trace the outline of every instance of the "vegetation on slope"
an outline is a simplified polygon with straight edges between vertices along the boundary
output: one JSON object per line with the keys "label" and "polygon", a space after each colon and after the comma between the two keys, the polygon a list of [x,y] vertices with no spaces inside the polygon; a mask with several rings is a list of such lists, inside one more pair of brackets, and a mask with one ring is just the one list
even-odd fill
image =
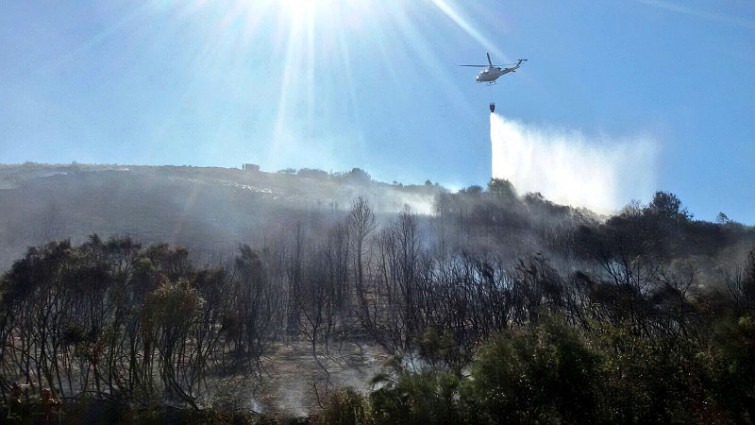
{"label": "vegetation on slope", "polygon": [[[755,401],[755,230],[724,219],[716,223],[695,221],[675,195],[659,191],[648,205],[630,205],[614,217],[601,219],[586,211],[552,204],[535,193],[519,197],[508,181],[492,180],[487,189],[471,187],[454,194],[435,189],[434,215],[418,215],[408,208],[399,213],[379,212],[367,198],[356,197],[346,209],[300,209],[278,206],[276,221],[262,237],[237,246],[232,257],[198,267],[187,249],[160,243],[143,245],[128,237],[101,238],[94,235],[78,243],[64,238],[29,248],[0,278],[0,350],[0,382],[6,407],[13,382],[23,384],[25,421],[32,421],[40,390],[47,387],[66,401],[60,417],[68,423],[278,423],[297,413],[264,399],[249,401],[262,394],[238,391],[264,387],[268,365],[290,347],[304,347],[316,371],[304,410],[310,422],[331,424],[660,423],[752,423]],[[368,387],[337,384],[336,368],[349,368],[343,346],[357,343],[364,348],[377,347],[390,358]]]}

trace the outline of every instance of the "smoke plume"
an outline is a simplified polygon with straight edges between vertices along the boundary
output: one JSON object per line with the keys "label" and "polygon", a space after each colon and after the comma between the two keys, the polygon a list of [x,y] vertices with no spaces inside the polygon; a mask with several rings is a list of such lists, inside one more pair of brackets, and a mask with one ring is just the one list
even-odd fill
{"label": "smoke plume", "polygon": [[602,213],[614,212],[633,199],[640,199],[651,194],[654,186],[656,146],[652,140],[646,137],[638,137],[616,141],[605,138],[595,138],[590,140],[578,131],[539,128],[491,113],[492,177],[510,180],[520,193],[539,192],[547,199],[560,204],[583,207]]}

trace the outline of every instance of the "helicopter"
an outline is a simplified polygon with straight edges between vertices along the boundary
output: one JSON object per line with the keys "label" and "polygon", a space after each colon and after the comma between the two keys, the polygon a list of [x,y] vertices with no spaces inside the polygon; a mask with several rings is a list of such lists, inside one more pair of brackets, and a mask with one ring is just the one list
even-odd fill
{"label": "helicopter", "polygon": [[489,85],[497,84],[496,80],[500,77],[510,72],[515,72],[520,66],[522,62],[527,61],[527,59],[519,59],[517,63],[512,67],[502,69],[500,66],[492,64],[489,53],[486,52],[489,65],[461,65],[459,66],[472,67],[482,67],[487,68],[479,73],[475,80],[478,82],[485,82]]}

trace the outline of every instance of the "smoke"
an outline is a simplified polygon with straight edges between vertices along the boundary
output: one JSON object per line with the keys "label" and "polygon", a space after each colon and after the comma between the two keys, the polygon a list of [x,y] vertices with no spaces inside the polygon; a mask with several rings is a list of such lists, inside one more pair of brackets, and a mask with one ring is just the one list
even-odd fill
{"label": "smoke", "polygon": [[539,128],[491,113],[492,177],[510,180],[520,193],[539,192],[546,198],[556,203],[578,207],[585,207],[600,213],[609,213],[619,209],[633,199],[640,199],[649,195],[654,188],[655,172],[656,145],[650,138],[642,136],[615,141],[604,137],[589,139],[578,131],[546,128]]}
{"label": "smoke", "polygon": [[305,400],[308,389],[304,380],[293,376],[288,376],[285,381],[278,390],[278,401],[280,409],[284,412],[297,418],[308,417],[308,409],[305,405]]}
{"label": "smoke", "polygon": [[393,190],[386,193],[383,199],[376,197],[368,199],[375,204],[375,209],[379,212],[383,213],[396,214],[409,210],[412,214],[427,215],[432,215],[436,209],[434,204],[435,196],[435,192],[415,193],[404,193],[398,190]]}

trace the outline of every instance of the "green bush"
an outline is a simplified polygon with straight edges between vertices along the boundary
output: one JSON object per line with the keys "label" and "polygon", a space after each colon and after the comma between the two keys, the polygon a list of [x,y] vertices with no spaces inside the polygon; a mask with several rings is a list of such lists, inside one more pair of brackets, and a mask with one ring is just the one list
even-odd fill
{"label": "green bush", "polygon": [[324,410],[312,420],[312,425],[369,425],[373,424],[370,413],[370,406],[367,398],[350,387],[334,393],[329,397],[324,406]]}
{"label": "green bush", "polygon": [[370,401],[373,412],[373,417],[376,425],[404,424],[409,425],[444,424],[457,424],[461,422],[458,412],[458,393],[459,381],[455,375],[449,373],[424,371],[416,373],[400,371],[396,379],[388,379],[382,381],[383,386],[370,394]]}
{"label": "green bush", "polygon": [[525,423],[595,423],[599,404],[601,376],[600,371],[601,358],[575,330],[550,319],[533,328],[508,331],[492,340],[481,348],[472,367],[472,375],[463,386],[461,393],[464,417],[474,424]]}

